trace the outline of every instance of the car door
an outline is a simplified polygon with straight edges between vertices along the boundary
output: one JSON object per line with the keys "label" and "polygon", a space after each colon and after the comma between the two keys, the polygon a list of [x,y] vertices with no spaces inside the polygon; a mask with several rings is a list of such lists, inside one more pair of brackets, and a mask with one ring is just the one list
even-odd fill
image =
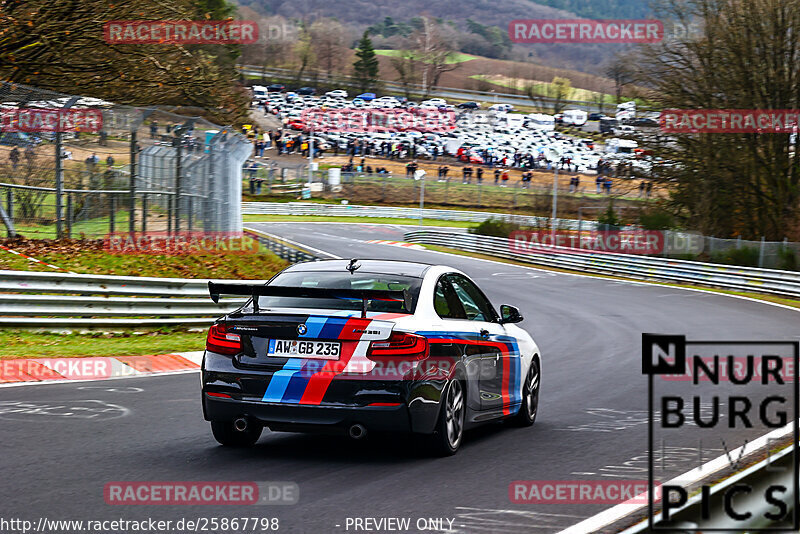
{"label": "car door", "polygon": [[489,301],[478,287],[464,275],[453,273],[447,275],[447,279],[465,311],[467,322],[472,325],[472,330],[476,333],[477,341],[469,351],[475,353],[481,359],[481,369],[479,383],[481,410],[500,411],[505,415],[510,414],[519,403],[520,355],[514,338],[508,335],[505,327],[499,323],[497,314]]}
{"label": "car door", "polygon": [[438,318],[432,325],[432,331],[427,336],[429,340],[432,360],[436,361],[454,354],[466,356],[465,367],[467,378],[467,402],[470,409],[478,412],[481,408],[479,390],[479,375],[480,355],[473,350],[477,341],[478,334],[473,323],[468,320],[460,300],[453,289],[445,274],[438,278],[434,291],[433,302],[434,310]]}

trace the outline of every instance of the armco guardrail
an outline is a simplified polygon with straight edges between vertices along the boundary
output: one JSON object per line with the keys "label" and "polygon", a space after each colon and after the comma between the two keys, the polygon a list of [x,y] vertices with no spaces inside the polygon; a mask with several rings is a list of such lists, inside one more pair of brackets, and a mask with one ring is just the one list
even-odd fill
{"label": "armco guardrail", "polygon": [[[260,202],[245,202],[242,206],[244,215],[271,215],[369,217],[419,219],[420,209],[407,207],[352,205],[291,202],[287,203]],[[434,209],[422,209],[422,219],[470,222],[481,222],[488,219],[497,219],[516,222],[522,225],[537,226],[549,225],[550,218],[541,217],[477,211],[448,210]],[[559,227],[565,229],[578,229],[579,220],[569,219],[559,219]],[[582,229],[589,230],[596,229],[596,221],[582,221]]]}
{"label": "armco guardrail", "polygon": [[593,253],[560,247],[552,247],[546,251],[524,254],[512,251],[509,239],[479,235],[435,230],[419,230],[405,233],[405,240],[412,243],[436,245],[528,263],[578,271],[665,282],[694,284],[731,290],[770,294],[793,298],[800,298],[800,272],[728,266],[697,262],[627,254]]}
{"label": "armco guardrail", "polygon": [[[52,329],[84,328],[121,328],[154,327],[168,325],[207,325],[215,318],[239,307],[246,299],[239,298],[223,299],[217,305],[209,298],[207,280],[17,271],[0,271],[0,327]],[[264,232],[248,231],[260,244],[280,257],[292,263],[316,260],[315,255],[299,246]],[[266,283],[265,279],[246,283]],[[240,281],[218,280],[223,283]]]}
{"label": "armco guardrail", "polygon": [[43,328],[51,329],[77,327],[87,328],[126,327],[177,325],[206,325],[215,318],[240,306],[244,299],[225,299],[216,304],[208,297],[208,280],[55,273],[1,270],[0,275],[0,327]]}

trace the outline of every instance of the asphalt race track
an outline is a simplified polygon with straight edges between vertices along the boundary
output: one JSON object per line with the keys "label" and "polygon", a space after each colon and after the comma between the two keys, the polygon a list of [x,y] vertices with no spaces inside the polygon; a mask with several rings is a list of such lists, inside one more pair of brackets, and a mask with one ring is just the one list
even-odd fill
{"label": "asphalt race track", "polygon": [[[800,335],[797,311],[710,293],[557,273],[425,251],[363,242],[378,239],[402,241],[403,227],[328,223],[252,223],[247,226],[264,230],[342,257],[399,259],[447,264],[463,270],[483,288],[495,304],[517,304],[544,357],[540,413],[535,427],[523,429],[498,424],[470,433],[457,456],[437,460],[420,453],[407,440],[377,436],[360,443],[337,437],[266,433],[252,450],[228,450],[217,445],[201,415],[198,373],[97,382],[0,388],[0,407],[23,401],[49,407],[44,413],[8,414],[0,410],[0,432],[2,436],[0,517],[74,519],[240,517],[266,516],[280,518],[280,532],[344,532],[347,518],[370,517],[450,518],[455,532],[557,532],[608,507],[578,504],[522,505],[510,503],[509,484],[514,480],[647,479],[647,381],[641,373],[641,332],[684,334],[690,339],[797,340]],[[300,486],[300,503],[293,506],[230,507],[220,506],[108,506],[103,499],[104,484],[115,481],[191,481],[294,481]],[[664,474],[674,476],[697,466],[697,455],[669,454]],[[97,411],[57,409],[77,405],[103,408]],[[712,443],[704,459],[720,455]],[[741,435],[726,436],[722,430],[720,436],[740,441]],[[687,432],[687,448],[696,446]]]}

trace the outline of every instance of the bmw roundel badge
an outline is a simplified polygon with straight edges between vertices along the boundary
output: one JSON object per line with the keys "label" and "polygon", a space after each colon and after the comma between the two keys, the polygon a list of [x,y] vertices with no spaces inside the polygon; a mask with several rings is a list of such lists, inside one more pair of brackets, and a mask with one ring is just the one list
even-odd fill
{"label": "bmw roundel badge", "polygon": [[297,327],[297,331],[299,335],[303,335],[306,334],[307,330],[307,328],[305,324],[299,324]]}

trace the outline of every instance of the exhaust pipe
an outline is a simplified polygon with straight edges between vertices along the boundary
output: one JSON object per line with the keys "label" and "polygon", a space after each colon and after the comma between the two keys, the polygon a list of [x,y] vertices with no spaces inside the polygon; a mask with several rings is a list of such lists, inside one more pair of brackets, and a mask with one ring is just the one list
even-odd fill
{"label": "exhaust pipe", "polygon": [[249,424],[247,419],[243,417],[241,417],[234,420],[234,427],[236,431],[242,432],[246,431],[248,428]]}
{"label": "exhaust pipe", "polygon": [[360,424],[353,424],[349,429],[348,433],[351,438],[355,440],[359,440],[365,438],[367,434],[367,428]]}

